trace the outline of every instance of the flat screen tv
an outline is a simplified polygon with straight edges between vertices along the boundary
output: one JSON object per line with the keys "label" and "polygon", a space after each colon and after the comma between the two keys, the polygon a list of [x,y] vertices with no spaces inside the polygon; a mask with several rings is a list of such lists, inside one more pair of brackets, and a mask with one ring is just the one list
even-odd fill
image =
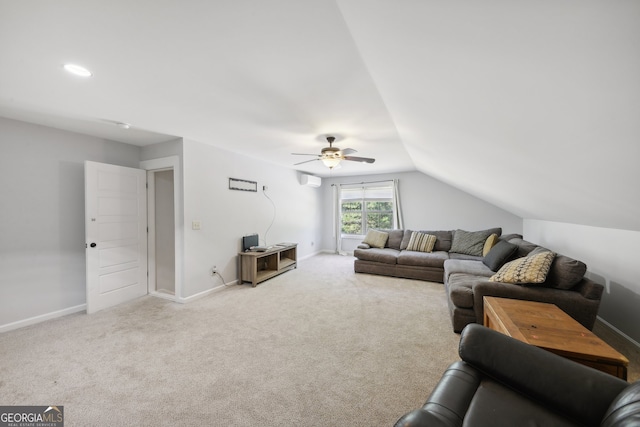
{"label": "flat screen tv", "polygon": [[243,236],[242,239],[242,251],[246,251],[250,250],[251,247],[258,246],[259,244],[259,238],[258,234],[253,234],[251,235]]}

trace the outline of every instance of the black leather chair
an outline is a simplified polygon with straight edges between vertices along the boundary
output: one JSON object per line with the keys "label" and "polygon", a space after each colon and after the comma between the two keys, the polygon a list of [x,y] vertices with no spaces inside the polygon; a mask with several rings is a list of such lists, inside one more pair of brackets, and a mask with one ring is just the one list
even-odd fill
{"label": "black leather chair", "polygon": [[459,349],[459,354],[462,360],[454,363],[448,368],[422,408],[408,413],[397,421],[396,427],[439,426],[507,427],[530,426],[598,426],[603,427],[640,426],[640,381],[632,384],[610,375],[576,363],[546,351],[524,343],[477,324],[470,324],[462,331]]}

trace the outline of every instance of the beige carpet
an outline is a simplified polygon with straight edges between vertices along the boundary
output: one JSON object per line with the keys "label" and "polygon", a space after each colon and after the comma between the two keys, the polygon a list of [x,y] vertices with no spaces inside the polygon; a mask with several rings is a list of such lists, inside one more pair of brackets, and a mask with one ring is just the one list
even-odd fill
{"label": "beige carpet", "polygon": [[77,314],[0,335],[0,405],[64,405],[66,426],[174,426],[195,425],[218,426],[390,426],[404,413],[421,405],[447,366],[456,359],[459,336],[451,331],[442,284],[353,273],[353,258],[334,255],[320,255],[299,263],[299,268],[252,288],[248,285],[231,287],[184,306],[148,296],[90,316]]}

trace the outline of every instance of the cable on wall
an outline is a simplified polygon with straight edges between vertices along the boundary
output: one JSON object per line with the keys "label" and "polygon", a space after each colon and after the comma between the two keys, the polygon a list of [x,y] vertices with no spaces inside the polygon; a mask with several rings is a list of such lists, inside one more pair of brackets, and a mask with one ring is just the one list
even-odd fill
{"label": "cable on wall", "polygon": [[234,284],[233,282],[229,284],[227,283],[226,282],[223,276],[217,271],[215,271],[210,274],[212,281],[214,276],[218,276],[221,280],[223,285],[227,287],[231,286]]}
{"label": "cable on wall", "polygon": [[275,220],[276,214],[277,209],[275,204],[272,199],[268,196],[267,191],[267,186],[263,186],[263,194],[271,203],[273,207],[273,216],[270,224],[264,234],[264,245],[267,246],[267,236]]}

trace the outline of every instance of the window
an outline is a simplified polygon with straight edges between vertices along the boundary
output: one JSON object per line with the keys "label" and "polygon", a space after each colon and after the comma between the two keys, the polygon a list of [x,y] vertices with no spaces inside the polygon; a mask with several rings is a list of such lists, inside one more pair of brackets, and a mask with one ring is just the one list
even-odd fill
{"label": "window", "polygon": [[344,236],[364,236],[369,229],[386,230],[394,229],[393,189],[392,185],[382,185],[378,184],[377,186],[355,187],[341,188],[340,196],[341,218],[341,234]]}

